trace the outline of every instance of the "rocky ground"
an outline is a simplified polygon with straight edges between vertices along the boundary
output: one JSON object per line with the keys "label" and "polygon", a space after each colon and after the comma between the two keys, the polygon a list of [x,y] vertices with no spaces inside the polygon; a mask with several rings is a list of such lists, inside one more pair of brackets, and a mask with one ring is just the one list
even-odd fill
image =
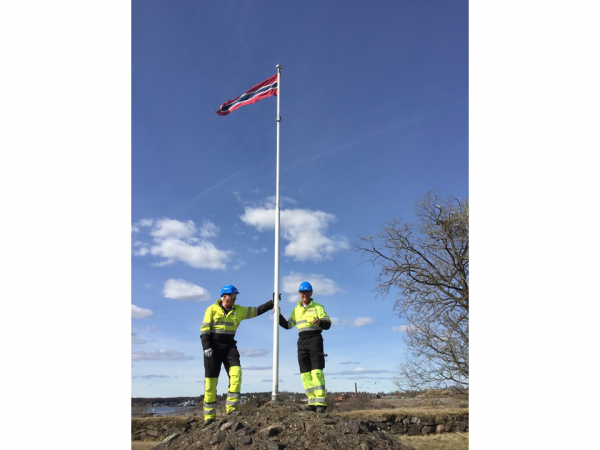
{"label": "rocky ground", "polygon": [[231,450],[253,449],[268,450],[319,450],[326,449],[349,450],[415,450],[410,446],[402,443],[397,435],[387,431],[393,424],[363,420],[348,420],[336,415],[320,414],[309,411],[302,411],[297,405],[268,403],[261,407],[247,410],[239,417],[219,419],[207,427],[203,427],[202,416],[190,417],[185,426],[168,430],[169,435],[165,441],[155,446],[152,450],[177,450],[198,449]]}

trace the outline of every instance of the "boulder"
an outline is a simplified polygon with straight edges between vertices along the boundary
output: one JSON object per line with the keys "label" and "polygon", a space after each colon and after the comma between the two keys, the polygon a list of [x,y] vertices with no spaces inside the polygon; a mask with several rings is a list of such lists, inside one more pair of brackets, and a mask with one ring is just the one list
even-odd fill
{"label": "boulder", "polygon": [[432,426],[423,426],[423,428],[421,430],[421,434],[424,435],[431,434],[435,432],[435,428]]}
{"label": "boulder", "polygon": [[239,440],[240,445],[251,445],[252,443],[252,437],[248,436],[241,436]]}
{"label": "boulder", "polygon": [[163,444],[164,443],[171,441],[175,439],[181,435],[180,433],[174,433],[169,435],[163,440]]}
{"label": "boulder", "polygon": [[354,420],[351,420],[347,425],[347,426],[351,433],[355,434],[359,434],[361,431],[360,426],[358,421]]}
{"label": "boulder", "polygon": [[420,424],[415,424],[417,423],[410,425],[407,431],[407,434],[411,436],[416,436],[421,435],[421,431],[422,427]]}
{"label": "boulder", "polygon": [[236,430],[236,434],[240,436],[244,436],[253,434],[256,431],[251,427],[246,427]]}
{"label": "boulder", "polygon": [[406,427],[402,425],[404,424],[399,424],[397,423],[392,426],[390,431],[394,434],[404,434],[406,431]]}
{"label": "boulder", "polygon": [[210,443],[210,445],[215,445],[213,444],[221,443],[225,441],[225,434],[220,432],[218,432],[212,436]]}
{"label": "boulder", "polygon": [[259,434],[263,437],[268,437],[277,435],[280,431],[277,426],[273,425],[265,428],[259,431]]}
{"label": "boulder", "polygon": [[231,426],[231,430],[234,432],[236,432],[241,429],[245,427],[244,426],[241,422],[234,422]]}

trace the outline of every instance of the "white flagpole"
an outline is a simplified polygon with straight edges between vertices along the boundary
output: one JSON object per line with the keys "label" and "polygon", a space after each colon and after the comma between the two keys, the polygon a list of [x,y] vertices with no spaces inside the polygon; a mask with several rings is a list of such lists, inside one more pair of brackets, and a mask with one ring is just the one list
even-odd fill
{"label": "white flagpole", "polygon": [[276,120],[277,124],[277,143],[276,172],[276,195],[275,218],[275,261],[274,290],[274,299],[275,313],[273,317],[274,331],[273,368],[273,384],[272,401],[277,401],[278,389],[279,367],[279,281],[279,254],[280,232],[280,209],[279,186],[280,138],[280,124],[281,120],[280,113],[281,73],[281,66],[277,64],[277,116]]}

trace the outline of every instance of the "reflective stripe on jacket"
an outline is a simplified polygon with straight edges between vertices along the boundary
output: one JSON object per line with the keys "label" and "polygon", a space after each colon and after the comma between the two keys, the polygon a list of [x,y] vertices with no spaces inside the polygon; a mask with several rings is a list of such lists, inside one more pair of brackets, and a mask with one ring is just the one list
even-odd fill
{"label": "reflective stripe on jacket", "polygon": [[[302,301],[299,301],[296,307],[294,308],[288,321],[288,329],[292,329],[295,325],[298,329],[298,332],[301,333],[307,331],[311,331],[329,329],[331,325],[331,320],[325,311],[322,305],[313,301],[312,297],[306,307],[302,306]],[[314,325],[312,323],[315,318],[317,318],[322,322],[328,322],[322,326]]]}
{"label": "reflective stripe on jacket", "polygon": [[235,304],[227,314],[221,306],[221,298],[217,302],[206,309],[200,335],[221,334],[229,335],[233,337],[242,320],[253,318],[257,316],[257,307],[246,307]]}

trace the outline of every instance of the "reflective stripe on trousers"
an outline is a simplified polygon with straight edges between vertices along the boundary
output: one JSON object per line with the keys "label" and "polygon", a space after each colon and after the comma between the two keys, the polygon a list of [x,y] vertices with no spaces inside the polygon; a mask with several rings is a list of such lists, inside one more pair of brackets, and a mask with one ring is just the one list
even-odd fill
{"label": "reflective stripe on trousers", "polygon": [[305,392],[308,398],[308,404],[318,406],[326,406],[326,397],[325,380],[323,372],[321,369],[316,369],[309,372],[301,373],[301,376]]}
{"label": "reflective stripe on trousers", "polygon": [[218,378],[205,378],[205,388],[203,410],[205,419],[216,419],[216,390]]}
{"label": "reflective stripe on trousers", "polygon": [[229,368],[229,385],[226,402],[226,413],[233,411],[238,409],[241,388],[242,378],[242,372],[240,366],[233,366]]}

